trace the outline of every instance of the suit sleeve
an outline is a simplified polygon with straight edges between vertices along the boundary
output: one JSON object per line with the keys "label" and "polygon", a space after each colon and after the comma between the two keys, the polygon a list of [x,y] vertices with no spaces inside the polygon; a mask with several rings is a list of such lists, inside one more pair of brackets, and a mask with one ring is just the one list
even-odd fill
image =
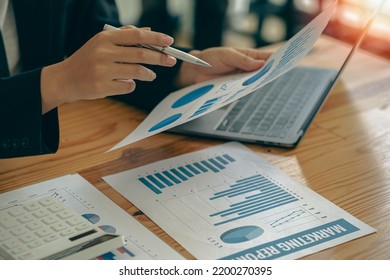
{"label": "suit sleeve", "polygon": [[[57,62],[63,58],[70,55],[79,48],[89,39],[103,28],[104,23],[119,24],[118,13],[114,0],[87,0],[83,1],[71,0],[52,1],[32,1],[17,1],[13,4],[18,25],[19,41],[26,48],[21,48],[22,53],[23,65],[28,72],[7,78],[0,78],[0,158],[9,158],[54,153],[58,150],[59,142],[59,133],[58,112],[56,108],[42,116],[40,84],[40,76],[42,67]],[[31,32],[31,17],[42,23],[42,26],[49,27],[38,33]],[[30,43],[36,40],[44,42],[42,46]]]}
{"label": "suit sleeve", "polygon": [[[15,76],[0,79],[0,158],[7,158],[55,153],[59,148],[59,133],[58,112],[56,108],[42,116],[40,84],[41,69],[45,65],[54,63],[63,58],[70,55],[79,48],[89,39],[103,28],[104,23],[120,26],[118,14],[114,0],[88,1],[64,0],[62,1],[54,1],[55,5],[45,6],[50,15],[50,19],[58,21],[59,25],[52,25],[53,29],[61,25],[61,29],[46,35],[42,38],[49,40],[41,49],[45,50],[45,46],[52,46],[46,52],[39,49],[40,55],[37,59],[33,56],[24,56],[23,64],[26,68],[31,70]],[[174,67],[170,68],[148,65],[157,75],[157,79],[152,82],[143,82],[137,81],[137,87],[134,92],[123,96],[118,96],[116,99],[148,111],[152,109],[170,92],[174,89],[174,81],[179,68],[180,62]],[[28,25],[28,17],[19,17],[20,22],[23,22],[23,38],[27,37],[31,40]],[[32,8],[37,9],[34,5]]]}
{"label": "suit sleeve", "polygon": [[40,81],[41,68],[8,78],[4,78],[0,79],[0,143],[0,158],[7,158],[36,155],[57,152],[59,141],[58,113],[56,108],[42,116]]}

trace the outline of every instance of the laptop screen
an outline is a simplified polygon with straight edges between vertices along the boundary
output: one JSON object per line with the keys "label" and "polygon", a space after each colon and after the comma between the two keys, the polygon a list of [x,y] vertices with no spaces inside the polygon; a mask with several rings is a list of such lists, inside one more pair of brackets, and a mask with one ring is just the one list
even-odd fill
{"label": "laptop screen", "polygon": [[357,39],[353,45],[351,50],[345,60],[341,67],[339,72],[335,79],[336,82],[340,76],[353,56],[353,55],[360,46],[365,38],[373,23],[375,19],[379,13],[382,9],[386,1],[387,0],[383,0],[379,6],[366,23],[359,34]]}
{"label": "laptop screen", "polygon": [[[325,102],[330,93],[337,83],[339,78],[365,37],[380,9],[378,9],[363,25],[353,46],[348,46],[338,41],[334,44],[333,39],[329,38],[315,46],[296,68],[290,70],[279,78],[248,96],[244,97],[230,105],[224,107],[183,125],[174,128],[173,132],[217,138],[221,138],[239,141],[291,148],[296,146]],[[338,11],[343,10],[340,5]]]}

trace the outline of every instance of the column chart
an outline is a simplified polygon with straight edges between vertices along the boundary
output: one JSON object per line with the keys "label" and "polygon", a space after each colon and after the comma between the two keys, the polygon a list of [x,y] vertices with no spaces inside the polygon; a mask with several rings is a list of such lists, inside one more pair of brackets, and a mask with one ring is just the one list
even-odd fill
{"label": "column chart", "polygon": [[371,232],[371,229],[344,211],[274,167],[241,144],[234,142],[164,160],[102,178],[110,185],[129,200],[198,259],[252,259],[297,258]]}
{"label": "column chart", "polygon": [[209,199],[212,200],[224,198],[230,198],[239,196],[243,196],[241,202],[230,204],[226,210],[219,211],[210,215],[212,217],[216,216],[223,217],[228,217],[230,219],[215,223],[216,226],[240,219],[282,206],[289,203],[299,200],[280,186],[261,175],[255,175],[244,179],[238,180],[226,190],[216,193]]}
{"label": "column chart", "polygon": [[164,188],[173,186],[178,185],[191,179],[197,176],[201,177],[205,173],[218,173],[222,171],[227,168],[229,164],[235,162],[234,158],[228,154],[222,154],[222,155],[202,160],[179,166],[158,172],[138,178],[141,183],[149,189],[156,194],[161,194]]}

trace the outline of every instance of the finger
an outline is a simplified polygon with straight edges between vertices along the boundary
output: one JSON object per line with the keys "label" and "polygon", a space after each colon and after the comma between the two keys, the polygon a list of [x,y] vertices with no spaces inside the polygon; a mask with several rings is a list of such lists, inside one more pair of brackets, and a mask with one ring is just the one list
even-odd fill
{"label": "finger", "polygon": [[149,30],[150,32],[151,28],[152,27],[138,27],[131,25],[128,25],[120,27],[120,29],[133,29],[137,28],[145,30]]}
{"label": "finger", "polygon": [[125,28],[125,29],[105,31],[111,38],[111,42],[116,45],[123,46],[133,46],[139,44],[147,44],[159,46],[167,46],[171,45],[174,41],[172,37],[163,33],[156,32],[145,29],[135,28]]}
{"label": "finger", "polygon": [[236,50],[254,59],[261,60],[266,60],[270,57],[271,53],[250,48],[236,48]]}
{"label": "finger", "polygon": [[110,86],[110,87],[112,91],[111,93],[106,96],[119,95],[130,93],[134,91],[136,87],[136,84],[134,80],[130,79],[124,79],[120,80],[113,80]]}
{"label": "finger", "polygon": [[133,80],[148,81],[152,81],[156,78],[156,74],[151,70],[146,67],[143,66],[138,64],[120,64],[118,63],[112,70],[111,68],[110,77],[113,80]]}
{"label": "finger", "polygon": [[126,47],[116,46],[113,51],[111,60],[116,62],[125,63],[138,63],[154,65],[167,66],[171,66],[175,65],[177,61],[174,57],[152,50],[144,48],[138,47]]}
{"label": "finger", "polygon": [[[251,57],[253,56],[247,55],[247,52],[244,53],[239,51],[236,51],[231,55],[226,58],[227,59],[226,63],[233,67],[246,71],[252,71],[257,69],[264,65],[265,61],[266,60],[262,58],[265,56],[255,56],[256,58]],[[250,52],[249,53],[253,55],[254,53]],[[262,57],[259,60],[258,57]]]}
{"label": "finger", "polygon": [[127,25],[119,27],[119,29],[133,29],[138,28],[136,26],[132,25]]}

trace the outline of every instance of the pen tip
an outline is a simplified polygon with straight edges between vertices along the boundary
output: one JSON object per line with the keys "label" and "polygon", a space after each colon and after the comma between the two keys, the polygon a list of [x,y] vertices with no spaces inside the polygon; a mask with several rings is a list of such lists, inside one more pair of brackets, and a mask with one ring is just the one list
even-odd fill
{"label": "pen tip", "polygon": [[197,60],[197,63],[202,66],[207,67],[213,67],[208,63],[206,62],[201,60]]}

